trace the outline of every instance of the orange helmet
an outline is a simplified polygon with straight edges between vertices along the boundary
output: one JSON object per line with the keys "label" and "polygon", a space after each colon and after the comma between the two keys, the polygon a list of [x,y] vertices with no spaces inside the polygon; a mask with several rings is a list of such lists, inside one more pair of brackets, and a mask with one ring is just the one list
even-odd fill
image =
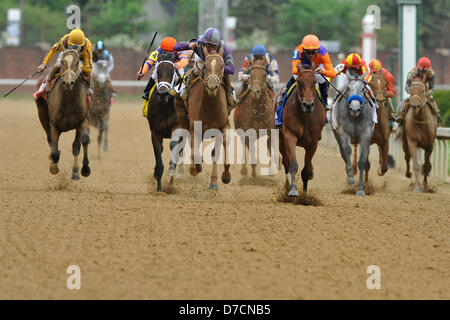
{"label": "orange helmet", "polygon": [[302,41],[302,47],[307,50],[316,50],[320,48],[320,42],[319,38],[315,35],[311,34],[309,34],[305,36]]}
{"label": "orange helmet", "polygon": [[380,60],[376,59],[374,59],[370,61],[369,66],[369,68],[373,71],[371,72],[376,72],[382,69],[383,66]]}
{"label": "orange helmet", "polygon": [[421,57],[418,61],[417,66],[420,68],[425,69],[427,70],[431,68],[431,62],[429,58],[425,57]]}
{"label": "orange helmet", "polygon": [[362,65],[362,60],[360,56],[356,53],[352,53],[348,55],[345,61],[346,62],[346,66],[352,68],[360,68]]}
{"label": "orange helmet", "polygon": [[175,45],[177,44],[177,40],[175,38],[171,37],[166,37],[161,41],[161,45],[160,46],[162,51],[171,52],[175,51],[174,50]]}

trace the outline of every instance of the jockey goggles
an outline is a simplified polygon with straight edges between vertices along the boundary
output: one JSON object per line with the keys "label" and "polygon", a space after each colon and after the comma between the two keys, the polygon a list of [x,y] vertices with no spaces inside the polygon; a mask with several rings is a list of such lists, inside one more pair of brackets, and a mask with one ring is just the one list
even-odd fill
{"label": "jockey goggles", "polygon": [[308,55],[316,55],[318,53],[318,49],[304,49],[304,53]]}

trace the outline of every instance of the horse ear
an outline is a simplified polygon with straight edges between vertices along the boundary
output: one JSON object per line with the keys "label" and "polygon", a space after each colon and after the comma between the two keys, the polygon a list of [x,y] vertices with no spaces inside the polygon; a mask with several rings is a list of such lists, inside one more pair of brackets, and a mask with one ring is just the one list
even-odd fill
{"label": "horse ear", "polygon": [[301,66],[300,62],[297,62],[297,68],[298,72],[300,72],[304,69],[302,65]]}

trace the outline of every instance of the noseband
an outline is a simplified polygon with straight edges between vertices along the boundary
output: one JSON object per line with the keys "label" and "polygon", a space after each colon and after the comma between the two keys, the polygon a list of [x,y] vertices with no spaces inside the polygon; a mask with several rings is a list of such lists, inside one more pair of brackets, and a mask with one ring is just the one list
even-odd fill
{"label": "noseband", "polygon": [[[170,83],[166,81],[161,81],[157,80],[157,89],[158,91],[163,87],[167,88],[167,90],[171,90],[176,80],[176,72],[174,71],[172,77],[172,79]],[[162,64],[166,63],[172,65],[175,71],[176,69],[175,65],[172,61],[166,60],[161,61],[157,62],[155,69],[157,70],[158,67]]]}
{"label": "noseband", "polygon": [[[213,79],[215,80],[220,84],[222,81],[220,77],[215,74],[210,74],[204,81],[205,83],[209,82],[209,80]],[[210,54],[212,55],[208,55],[205,59],[205,63],[206,65],[206,60],[211,57],[216,57],[220,58],[221,61],[224,66],[224,62],[223,57],[218,54]]]}
{"label": "noseband", "polygon": [[72,49],[69,49],[64,51],[62,59],[63,59],[65,54],[69,52],[71,52],[75,53],[77,58],[78,58],[78,68],[77,72],[74,72],[73,69],[72,71],[68,65],[68,69],[62,72],[62,77],[64,78],[67,74],[72,75],[74,79],[77,79],[79,76],[81,72],[81,70],[79,58],[79,52],[76,50]]}
{"label": "noseband", "polygon": [[[301,75],[305,73],[311,73],[313,76],[314,78],[314,71],[311,69],[305,69],[301,71],[300,71],[298,75],[298,77],[299,79]],[[302,103],[303,101],[303,98],[300,93],[300,90],[297,84],[297,96],[301,106]],[[315,80],[314,83],[316,82]],[[315,88],[314,89],[315,91]]]}

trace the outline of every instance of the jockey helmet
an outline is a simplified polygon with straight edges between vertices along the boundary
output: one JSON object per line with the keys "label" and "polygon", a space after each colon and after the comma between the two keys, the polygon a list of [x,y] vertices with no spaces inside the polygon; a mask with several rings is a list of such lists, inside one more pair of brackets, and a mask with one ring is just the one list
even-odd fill
{"label": "jockey helmet", "polygon": [[360,68],[362,65],[362,60],[360,56],[356,53],[352,53],[348,55],[345,61],[346,62],[346,66],[350,68]]}
{"label": "jockey helmet", "polygon": [[265,56],[267,52],[266,48],[262,45],[258,45],[260,44],[256,45],[252,48],[251,54],[252,52],[252,55],[260,55]]}
{"label": "jockey helmet", "polygon": [[374,59],[370,61],[369,66],[369,68],[373,71],[371,72],[376,72],[382,69],[383,66],[380,60],[376,59]]}
{"label": "jockey helmet", "polygon": [[217,28],[208,28],[204,33],[203,37],[202,38],[202,42],[206,44],[219,45],[222,40],[222,35],[219,29]]}
{"label": "jockey helmet", "polygon": [[418,61],[417,65],[419,68],[427,70],[431,68],[431,62],[429,58],[425,57],[421,57]]}
{"label": "jockey helmet", "polygon": [[100,40],[96,42],[96,50],[101,50],[99,51],[104,50],[105,50],[105,48],[104,44],[102,40]]}
{"label": "jockey helmet", "polygon": [[68,41],[69,45],[82,46],[86,45],[85,44],[85,36],[82,30],[80,29],[74,29],[69,33],[69,37]]}
{"label": "jockey helmet", "polygon": [[177,43],[176,39],[172,37],[167,37],[163,39],[161,43],[161,50],[167,52],[174,52],[174,48]]}
{"label": "jockey helmet", "polygon": [[305,36],[302,41],[302,46],[304,50],[318,50],[320,47],[320,42],[319,38],[315,35],[311,34],[309,34]]}

